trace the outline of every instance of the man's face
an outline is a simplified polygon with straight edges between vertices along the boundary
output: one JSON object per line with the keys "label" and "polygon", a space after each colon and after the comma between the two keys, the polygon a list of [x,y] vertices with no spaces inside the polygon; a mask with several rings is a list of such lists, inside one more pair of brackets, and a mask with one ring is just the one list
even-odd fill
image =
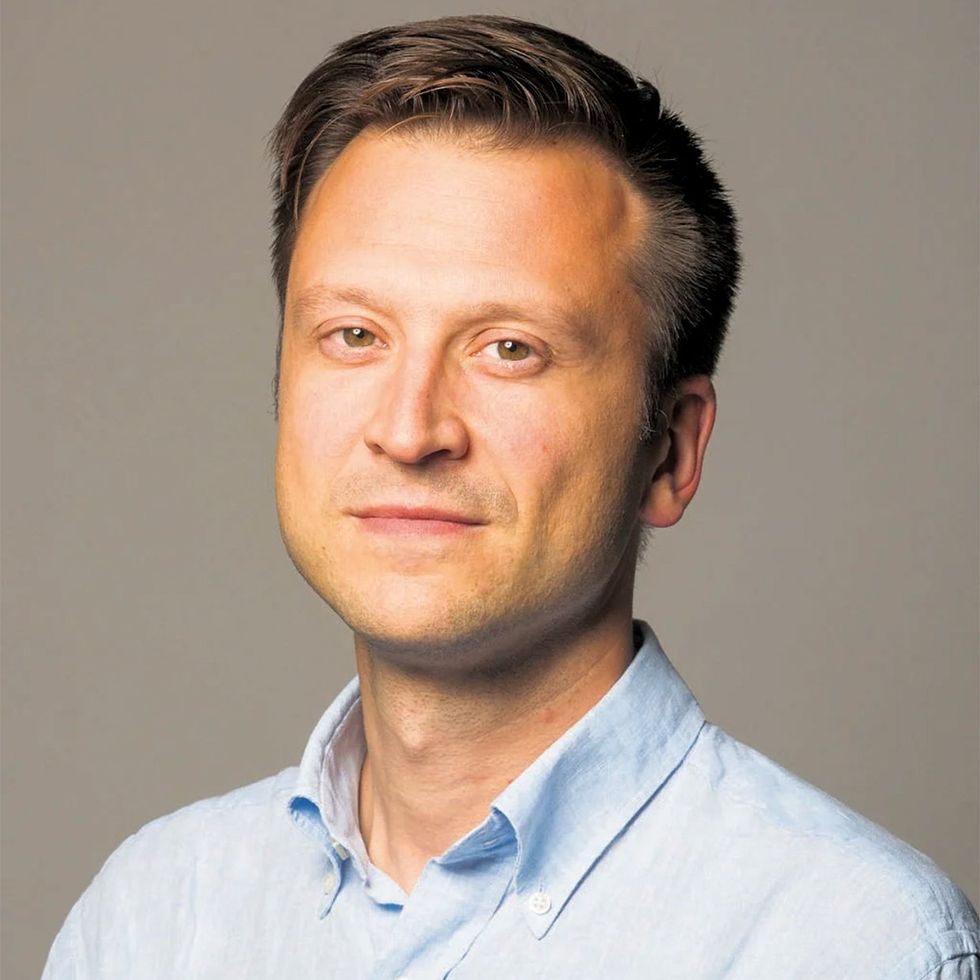
{"label": "man's face", "polygon": [[451,142],[362,133],[344,151],[314,189],[302,216],[289,274],[282,345],[276,485],[283,542],[302,575],[356,633],[407,663],[450,666],[439,657],[508,649],[592,619],[632,582],[638,515],[649,467],[639,439],[644,380],[643,308],[627,284],[625,262],[646,215],[638,195],[592,151],[571,145],[491,152],[469,150]]}

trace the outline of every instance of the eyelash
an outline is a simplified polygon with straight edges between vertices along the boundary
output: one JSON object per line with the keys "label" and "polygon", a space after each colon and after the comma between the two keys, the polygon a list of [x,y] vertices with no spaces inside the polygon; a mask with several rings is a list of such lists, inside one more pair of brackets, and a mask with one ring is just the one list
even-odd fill
{"label": "eyelash", "polygon": [[[529,354],[526,358],[511,360],[501,357],[491,358],[499,363],[520,366],[530,364],[536,360],[547,361],[547,355],[530,343],[513,336],[506,336],[488,342],[480,351],[499,345],[512,342],[527,348]],[[337,338],[346,351],[355,352],[359,350],[369,351],[376,345],[372,344],[363,347],[351,346],[343,344],[343,335],[345,331],[360,330],[379,341],[381,341],[377,334],[362,327],[339,327],[325,334],[323,339]]]}

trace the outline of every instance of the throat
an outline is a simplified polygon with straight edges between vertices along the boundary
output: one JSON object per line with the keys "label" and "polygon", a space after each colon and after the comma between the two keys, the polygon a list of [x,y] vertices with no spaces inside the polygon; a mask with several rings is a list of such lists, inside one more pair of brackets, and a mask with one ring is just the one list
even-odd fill
{"label": "throat", "polygon": [[439,857],[487,819],[492,802],[544,752],[602,698],[625,671],[642,641],[628,619],[615,634],[570,648],[533,682],[517,688],[505,681],[493,689],[469,689],[441,684],[430,676],[409,675],[378,662],[359,663],[366,751],[358,785],[358,824],[370,861],[407,891],[430,858]]}

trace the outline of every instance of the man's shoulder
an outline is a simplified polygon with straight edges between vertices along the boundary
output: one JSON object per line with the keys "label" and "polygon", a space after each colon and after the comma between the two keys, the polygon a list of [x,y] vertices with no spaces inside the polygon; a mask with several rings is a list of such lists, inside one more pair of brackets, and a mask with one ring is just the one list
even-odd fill
{"label": "man's shoulder", "polygon": [[253,814],[259,809],[273,807],[278,799],[284,802],[295,781],[297,767],[290,767],[278,773],[215,795],[196,800],[150,820],[138,828],[128,840],[148,840],[164,835],[193,832],[196,827],[207,825],[228,817]]}
{"label": "man's shoulder", "polygon": [[280,835],[295,834],[290,828],[286,804],[296,780],[297,767],[290,767],[276,774],[217,795],[200,799],[148,821],[119,843],[106,859],[87,890],[87,895],[127,888],[127,882],[146,880],[150,874],[157,883],[164,881],[175,882],[193,875],[201,860],[213,860],[219,855],[231,856],[236,850],[259,847]]}
{"label": "man's shoulder", "polygon": [[844,935],[849,929],[864,936],[870,944],[889,935],[897,942],[910,940],[909,955],[931,962],[947,947],[951,954],[978,951],[978,915],[961,888],[929,856],[827,792],[708,722],[688,760],[699,789],[699,805],[707,808],[712,825],[746,875],[775,898],[771,906],[776,917],[781,909],[807,910],[808,928]]}
{"label": "man's shoulder", "polygon": [[691,753],[690,761],[718,818],[742,839],[755,839],[764,845],[789,852],[795,849],[837,865],[854,864],[863,869],[865,880],[876,880],[884,887],[891,883],[901,883],[902,894],[911,900],[944,902],[951,896],[950,887],[962,895],[959,889],[929,856],[837,798],[711,723],[707,723],[699,741],[702,751]]}
{"label": "man's shoulder", "polygon": [[72,907],[52,947],[45,977],[60,977],[66,969],[73,976],[143,976],[134,965],[136,956],[167,958],[171,952],[166,948],[179,935],[193,935],[207,925],[222,922],[230,896],[261,894],[270,876],[289,874],[294,865],[301,866],[309,846],[289,818],[287,802],[296,784],[298,768],[292,768],[221,794],[197,800],[147,822],[114,848]]}

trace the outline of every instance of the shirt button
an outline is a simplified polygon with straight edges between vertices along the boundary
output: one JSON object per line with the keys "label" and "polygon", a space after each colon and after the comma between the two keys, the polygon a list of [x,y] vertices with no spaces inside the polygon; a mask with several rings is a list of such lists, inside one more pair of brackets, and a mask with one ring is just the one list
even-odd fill
{"label": "shirt button", "polygon": [[331,843],[335,851],[341,860],[347,860],[349,853],[347,849],[336,840],[332,838]]}
{"label": "shirt button", "polygon": [[540,915],[546,914],[551,909],[551,900],[547,893],[539,891],[529,897],[528,905],[531,911]]}
{"label": "shirt button", "polygon": [[324,894],[330,894],[336,885],[337,881],[336,875],[332,870],[325,875],[323,886]]}

